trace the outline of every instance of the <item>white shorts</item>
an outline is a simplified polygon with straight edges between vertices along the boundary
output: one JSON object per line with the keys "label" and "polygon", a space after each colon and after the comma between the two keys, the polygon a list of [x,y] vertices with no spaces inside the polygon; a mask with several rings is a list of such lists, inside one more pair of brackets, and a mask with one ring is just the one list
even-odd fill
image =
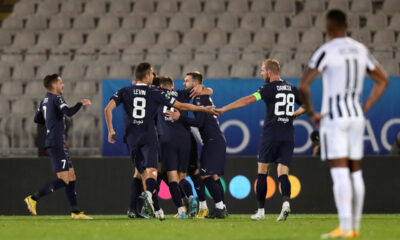
{"label": "white shorts", "polygon": [[328,119],[321,120],[320,135],[321,159],[324,160],[328,159],[329,160],[334,159],[347,158],[353,160],[360,160],[363,158],[364,150],[363,144],[364,140],[363,139],[365,127],[365,118],[358,118],[356,119],[336,119],[332,120]]}

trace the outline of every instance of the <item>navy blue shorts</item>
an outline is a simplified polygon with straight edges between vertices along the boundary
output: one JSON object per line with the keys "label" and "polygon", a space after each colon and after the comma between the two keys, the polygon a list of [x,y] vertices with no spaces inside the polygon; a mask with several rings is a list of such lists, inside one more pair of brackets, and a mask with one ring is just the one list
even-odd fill
{"label": "navy blue shorts", "polygon": [[200,166],[198,154],[198,149],[197,142],[193,134],[191,132],[190,136],[191,140],[190,152],[190,156],[188,169],[188,173],[194,173]]}
{"label": "navy blue shorts", "polygon": [[183,140],[185,141],[180,141],[179,143],[167,142],[160,142],[161,152],[161,160],[163,168],[163,170],[168,171],[172,171],[187,172],[190,156],[190,142]]}
{"label": "navy blue shorts", "polygon": [[127,143],[129,152],[130,152],[131,159],[134,165],[138,170],[141,174],[146,168],[153,168],[157,169],[158,165],[159,147],[157,139],[156,141],[146,143],[142,144],[136,142],[132,142],[128,141]]}
{"label": "navy blue shorts", "polygon": [[210,140],[205,142],[202,149],[200,159],[200,175],[204,176],[217,174],[218,175],[224,175],[224,169],[226,153],[226,144],[225,140]]}
{"label": "navy blue shorts", "polygon": [[261,138],[259,147],[258,162],[265,163],[280,163],[286,166],[289,166],[291,162],[294,148],[294,142],[292,141],[280,141],[266,140],[262,138]]}
{"label": "navy blue shorts", "polygon": [[67,171],[71,168],[73,168],[72,161],[71,161],[68,149],[65,147],[60,147],[62,146],[58,147],[55,147],[47,148],[47,150],[51,159],[52,167],[53,171],[57,173],[63,171]]}

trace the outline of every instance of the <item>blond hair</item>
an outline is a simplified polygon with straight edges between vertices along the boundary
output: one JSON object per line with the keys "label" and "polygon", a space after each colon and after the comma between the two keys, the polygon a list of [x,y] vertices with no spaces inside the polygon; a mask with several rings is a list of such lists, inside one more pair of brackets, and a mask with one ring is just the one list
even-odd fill
{"label": "blond hair", "polygon": [[263,60],[263,65],[265,65],[265,69],[267,70],[271,70],[274,74],[279,74],[280,72],[280,65],[279,61],[275,59],[270,58],[268,59]]}

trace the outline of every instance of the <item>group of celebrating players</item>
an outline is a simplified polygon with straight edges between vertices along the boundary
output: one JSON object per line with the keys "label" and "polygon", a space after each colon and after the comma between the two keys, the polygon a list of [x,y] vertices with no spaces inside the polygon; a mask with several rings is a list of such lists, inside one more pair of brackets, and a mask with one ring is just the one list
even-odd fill
{"label": "group of celebrating players", "polygon": [[[381,97],[388,83],[387,76],[363,45],[346,36],[346,16],[341,10],[330,10],[327,15],[327,33],[332,40],[320,47],[313,55],[300,83],[300,90],[280,78],[280,65],[276,59],[265,59],[261,66],[261,75],[266,84],[251,94],[221,108],[216,108],[211,100],[212,90],[203,86],[203,76],[199,71],[186,73],[183,90],[175,90],[172,77],[155,75],[151,65],[145,62],[138,65],[131,85],[120,89],[112,96],[104,111],[109,143],[114,144],[117,138],[113,126],[112,111],[122,103],[124,110],[124,133],[123,140],[128,149],[135,169],[132,181],[128,216],[132,218],[149,218],[166,219],[158,203],[158,191],[162,179],[167,183],[177,211],[176,219],[197,218],[227,218],[228,214],[224,199],[224,191],[219,177],[224,174],[226,142],[216,117],[227,111],[240,108],[262,99],[266,105],[266,115],[259,146],[256,194],[258,210],[250,219],[257,220],[265,219],[264,207],[267,190],[267,174],[271,163],[276,163],[282,195],[282,209],[277,221],[285,221],[291,212],[290,205],[291,185],[288,177],[294,146],[293,120],[306,112],[314,124],[320,126],[322,159],[328,159],[331,170],[335,200],[339,217],[339,227],[330,233],[322,235],[323,238],[358,238],[364,197],[364,184],[361,172],[361,161],[363,154],[364,113]],[[72,116],[84,105],[89,105],[91,100],[83,99],[70,109],[62,98],[63,84],[60,76],[55,74],[44,77],[44,86],[48,91],[35,116],[35,123],[46,125],[47,132],[45,144],[51,158],[53,168],[58,178],[25,199],[29,211],[36,216],[36,203],[42,197],[64,186],[72,211],[72,217],[78,219],[91,219],[77,207],[74,169],[65,145],[64,124],[64,115]],[[323,74],[323,101],[321,114],[314,113],[310,98],[310,85],[319,72]],[[359,103],[366,70],[376,82],[370,96],[363,107]],[[198,160],[197,144],[190,127],[198,127],[203,146]],[[215,204],[213,211],[209,212],[206,201],[206,186]],[[192,178],[199,201],[195,200],[191,185],[186,178],[188,174]],[[194,114],[194,119],[188,115],[191,110]],[[295,103],[300,107],[295,111]]]}

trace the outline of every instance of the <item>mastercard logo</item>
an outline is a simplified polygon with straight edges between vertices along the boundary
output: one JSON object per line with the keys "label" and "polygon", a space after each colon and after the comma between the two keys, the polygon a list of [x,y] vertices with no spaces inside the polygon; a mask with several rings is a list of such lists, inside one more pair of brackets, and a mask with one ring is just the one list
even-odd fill
{"label": "mastercard logo", "polygon": [[[241,175],[237,175],[231,179],[228,185],[227,185],[225,180],[221,176],[220,178],[223,186],[224,192],[229,191],[232,197],[239,199],[245,199],[250,194],[251,190],[251,184],[249,179],[245,176]],[[280,183],[278,183],[271,177],[267,175],[267,190],[266,199],[273,197],[277,190],[281,193]],[[301,190],[301,182],[297,177],[293,175],[289,175],[289,180],[291,184],[291,199],[295,198],[300,194]],[[166,200],[171,199],[171,195],[168,186],[163,180],[160,185],[160,190],[158,194],[159,198]],[[198,197],[197,196],[193,183],[189,176],[187,179],[192,186],[194,197]],[[253,184],[253,190],[255,194],[256,192],[257,178]],[[212,198],[207,189],[206,187],[206,195],[210,198]]]}

